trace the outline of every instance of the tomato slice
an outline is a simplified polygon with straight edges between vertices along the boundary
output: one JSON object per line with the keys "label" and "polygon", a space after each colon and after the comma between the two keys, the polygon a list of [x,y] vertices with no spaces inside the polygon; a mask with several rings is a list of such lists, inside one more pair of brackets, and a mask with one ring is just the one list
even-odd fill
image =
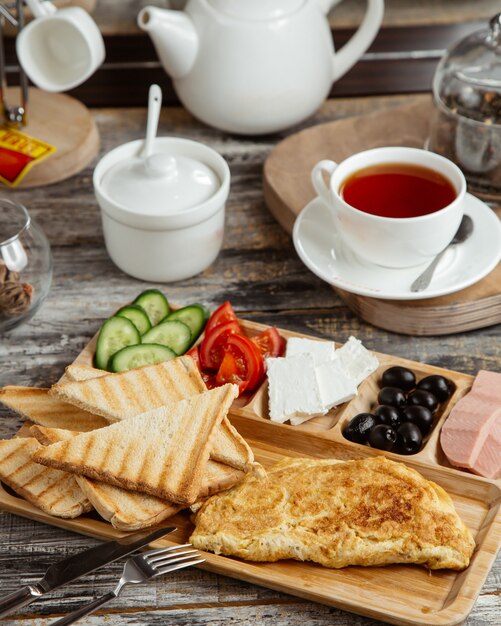
{"label": "tomato slice", "polygon": [[219,384],[216,379],[216,377],[214,374],[210,374],[202,371],[201,375],[204,382],[208,390],[213,389],[219,386]]}
{"label": "tomato slice", "polygon": [[263,331],[258,335],[251,338],[251,341],[258,347],[263,359],[270,357],[279,357],[285,352],[285,340],[280,336],[276,327],[270,327]]}
{"label": "tomato slice", "polygon": [[199,371],[202,372],[202,368],[201,366],[199,354],[199,350],[198,346],[193,346],[191,349],[186,352],[186,356],[190,356],[195,362]]}
{"label": "tomato slice", "polygon": [[216,380],[214,375],[210,373],[205,372],[202,368],[201,361],[200,363],[199,346],[194,346],[184,354],[191,357],[195,362],[203,380],[207,388],[211,389],[217,386]]}
{"label": "tomato slice", "polygon": [[206,334],[216,327],[220,325],[225,324],[229,322],[237,322],[237,317],[230,302],[226,301],[221,305],[212,313],[207,322],[205,329]]}
{"label": "tomato slice", "polygon": [[200,345],[199,352],[201,364],[203,369],[212,369],[217,370],[222,362],[224,355],[224,349],[226,341],[229,336],[240,332],[240,327],[237,321],[231,321],[224,324],[220,324],[205,334],[203,341]]}
{"label": "tomato slice", "polygon": [[247,381],[246,391],[253,391],[263,379],[265,370],[263,360],[256,345],[248,338],[242,335],[232,334],[226,338],[225,352],[231,354],[234,360],[236,371],[233,375],[238,375],[239,379]]}
{"label": "tomato slice", "polygon": [[247,369],[243,360],[235,356],[231,351],[226,351],[216,377],[217,384],[222,385],[228,383],[236,384],[239,388],[239,393],[242,393],[247,387],[249,382],[247,378]]}

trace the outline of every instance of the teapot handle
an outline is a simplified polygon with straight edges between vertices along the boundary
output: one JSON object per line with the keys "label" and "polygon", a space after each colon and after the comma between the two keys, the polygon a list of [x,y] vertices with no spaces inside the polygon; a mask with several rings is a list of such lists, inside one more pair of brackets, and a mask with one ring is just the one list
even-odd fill
{"label": "teapot handle", "polygon": [[359,59],[371,44],[377,34],[383,18],[384,10],[384,0],[367,0],[367,10],[363,20],[358,29],[351,38],[340,50],[336,52],[334,59],[334,73],[333,80],[335,81],[345,74]]}
{"label": "teapot handle", "polygon": [[333,7],[341,2],[341,0],[317,0],[317,3],[320,7],[323,13],[327,14]]}

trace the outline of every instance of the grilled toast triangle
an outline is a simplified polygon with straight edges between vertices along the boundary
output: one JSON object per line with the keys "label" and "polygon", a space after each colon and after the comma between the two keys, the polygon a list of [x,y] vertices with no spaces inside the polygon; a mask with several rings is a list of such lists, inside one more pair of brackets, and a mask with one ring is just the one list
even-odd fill
{"label": "grilled toast triangle", "polygon": [[52,386],[50,393],[63,400],[83,409],[101,416],[109,422],[119,421],[172,402],[176,402],[206,391],[206,387],[193,360],[189,357],[179,357],[169,361],[142,367],[116,374],[107,373],[103,375],[76,382],[63,382]]}
{"label": "grilled toast triangle", "polygon": [[47,427],[62,428],[84,432],[105,426],[109,423],[102,417],[93,414],[49,394],[49,389],[18,386],[5,386],[0,391],[0,402],[31,421]]}
{"label": "grilled toast triangle", "polygon": [[35,453],[32,459],[43,464],[79,474],[133,491],[141,491],[178,504],[188,505],[196,500],[201,490],[203,474],[209,457],[211,437],[230,407],[233,400],[238,394],[238,388],[234,385],[225,385],[191,398],[138,415],[93,432],[79,434],[75,437],[49,446]]}
{"label": "grilled toast triangle", "polygon": [[92,505],[77,484],[74,476],[66,472],[46,467],[31,460],[31,455],[42,447],[38,441],[31,437],[14,438],[7,440],[0,440],[0,479],[21,496],[48,514],[64,518],[74,518],[92,509]]}
{"label": "grilled toast triangle", "polygon": [[[111,523],[115,528],[126,531],[138,530],[161,522],[181,510],[182,506],[147,494],[131,491],[81,476],[75,475],[77,483],[94,507],[103,518]],[[202,481],[201,491],[198,497],[205,497],[216,492],[234,485],[244,477],[244,473],[216,462],[209,460]],[[36,425],[31,427],[31,433],[44,445],[48,445],[73,438],[80,433],[65,430],[45,428]]]}
{"label": "grilled toast triangle", "polygon": [[[187,398],[206,391],[206,387],[194,362],[190,357],[180,357],[170,361],[118,374],[112,374],[85,365],[75,364],[66,367],[66,377],[73,381],[52,386],[51,394],[75,405],[97,413],[110,422],[114,422],[158,407],[163,404]],[[243,471],[248,471],[254,460],[252,450],[225,416],[213,440],[210,457],[214,460],[226,464]]]}
{"label": "grilled toast triangle", "polygon": [[95,368],[91,366],[75,362],[75,363],[68,365],[65,369],[64,381],[67,382],[71,381],[76,382],[90,379],[95,378],[102,376],[107,375],[109,372]]}

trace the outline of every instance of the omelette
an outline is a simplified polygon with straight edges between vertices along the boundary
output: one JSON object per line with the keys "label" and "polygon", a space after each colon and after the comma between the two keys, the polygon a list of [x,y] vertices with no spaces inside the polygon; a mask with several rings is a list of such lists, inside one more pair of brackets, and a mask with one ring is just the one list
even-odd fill
{"label": "omelette", "polygon": [[242,483],[205,501],[195,517],[195,529],[189,541],[197,548],[252,561],[269,562],[285,559],[316,562],[329,568],[340,568],[351,565],[372,566],[399,563],[417,563],[432,569],[448,568],[460,571],[467,567],[475,546],[473,537],[456,512],[450,496],[439,486],[403,464],[380,457],[349,461],[287,458],[270,468],[265,475],[248,475]]}

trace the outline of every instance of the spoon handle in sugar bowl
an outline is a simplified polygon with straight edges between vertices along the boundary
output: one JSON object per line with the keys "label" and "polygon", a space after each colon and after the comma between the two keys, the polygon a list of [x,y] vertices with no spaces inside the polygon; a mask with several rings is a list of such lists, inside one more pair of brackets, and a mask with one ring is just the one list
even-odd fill
{"label": "spoon handle in sugar bowl", "polygon": [[159,86],[153,83],[149,88],[148,109],[147,126],[145,143],[143,151],[143,157],[146,158],[153,153],[154,140],[155,141],[162,102],[162,92]]}

